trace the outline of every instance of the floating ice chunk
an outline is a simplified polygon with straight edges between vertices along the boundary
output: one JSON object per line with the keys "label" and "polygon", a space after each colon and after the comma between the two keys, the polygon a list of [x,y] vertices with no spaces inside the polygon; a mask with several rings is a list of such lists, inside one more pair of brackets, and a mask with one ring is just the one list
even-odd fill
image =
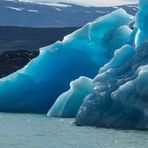
{"label": "floating ice chunk", "polygon": [[76,80],[71,82],[70,85],[70,89],[66,92],[59,96],[58,98],[52,107],[49,111],[47,115],[49,116],[60,117],[76,117],[78,111],[84,99],[89,93],[93,92],[93,89],[92,80],[86,77],[80,77],[80,78]]}

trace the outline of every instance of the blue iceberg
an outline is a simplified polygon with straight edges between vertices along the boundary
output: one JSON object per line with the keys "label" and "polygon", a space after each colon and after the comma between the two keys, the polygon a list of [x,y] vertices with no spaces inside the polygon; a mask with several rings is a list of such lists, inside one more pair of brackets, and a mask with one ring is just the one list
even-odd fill
{"label": "blue iceberg", "polygon": [[115,53],[112,59],[100,69],[99,74],[94,78],[93,82],[94,88],[94,92],[90,93],[89,95],[85,97],[84,101],[81,106],[76,117],[76,124],[79,125],[95,126],[99,127],[116,128],[130,129],[128,128],[144,129],[148,129],[148,86],[148,78],[147,80],[148,74],[148,44],[147,22],[148,10],[147,12],[148,1],[144,0],[140,0],[140,9],[137,15],[136,20],[136,27],[133,32],[132,36],[132,40],[135,39],[135,44],[123,46],[121,49],[115,51]]}
{"label": "blue iceberg", "polygon": [[129,15],[122,9],[118,10],[87,24],[83,27],[75,32],[65,37],[62,42],[59,41],[50,46],[40,49],[40,55],[22,69],[0,80],[0,111],[11,112],[21,112],[44,113],[48,112],[47,116],[62,117],[76,117],[75,121],[76,125],[104,127],[111,128],[120,128],[127,129],[131,128],[142,129],[148,129],[148,57],[148,9],[148,0],[140,0],[140,9],[136,16],[134,28],[132,31],[129,27],[130,23],[133,23],[134,17]]}
{"label": "blue iceberg", "polygon": [[47,115],[50,116],[58,117],[62,117],[67,118],[76,117],[76,116],[81,105],[82,104],[85,97],[92,92],[93,92],[93,88],[92,79],[90,79],[86,77],[80,77],[80,78],[75,80],[70,83],[70,89],[66,92],[59,96],[58,98],[50,110]]}
{"label": "blue iceberg", "polygon": [[[99,87],[99,89],[107,89],[108,92],[108,87],[106,87],[107,83],[105,85],[106,80],[111,77],[111,74],[107,71],[107,67],[109,70],[113,68],[122,66],[127,61],[127,57],[129,59],[133,57],[135,53],[136,52],[134,48],[133,49],[130,45],[126,45],[121,48],[122,49],[117,49],[111,61],[102,68],[100,70],[100,74],[93,80],[92,80],[91,84],[87,84],[83,79],[77,80],[74,82],[77,83],[77,88],[79,88],[79,93],[77,93],[78,90],[72,88],[68,91],[60,96],[57,100],[53,106],[50,110],[48,114],[49,116],[60,117],[76,117],[77,113],[79,108],[83,102],[84,98],[81,97],[85,97],[90,93],[95,93],[96,86],[95,81],[100,84]],[[105,68],[107,72],[105,73],[102,72],[105,71]],[[77,105],[73,105],[78,102],[79,102]],[[72,107],[68,104],[73,104]],[[83,89],[82,90],[81,84],[83,87]],[[68,112],[67,111],[67,110],[72,110]],[[110,85],[114,85],[112,84],[112,81]],[[99,80],[98,82],[98,78],[99,76]],[[87,79],[89,79],[84,78],[88,81]],[[89,88],[89,92],[88,90]],[[93,115],[92,117],[94,117]],[[81,90],[80,88],[81,87]],[[84,108],[85,110],[85,107]]]}
{"label": "blue iceberg", "polygon": [[148,39],[148,29],[147,25],[148,27],[148,21],[147,23],[148,17],[148,8],[147,10],[148,5],[148,1],[146,0],[140,0],[140,9],[136,16],[136,25],[135,25],[138,30],[135,41],[136,47],[137,47],[144,41]]}
{"label": "blue iceberg", "polygon": [[[148,6],[148,2],[144,0],[140,0],[140,10],[136,17],[136,24],[134,30],[132,31],[126,26],[122,26],[117,29],[120,30],[126,30],[125,32],[130,34],[129,42],[128,42],[118,49],[116,49],[113,56],[108,63],[104,64],[104,66],[100,67],[98,75],[91,81],[91,87],[90,91],[83,90],[78,87],[88,88],[89,85],[85,86],[86,82],[76,80],[77,84],[77,88],[79,88],[79,94],[77,89],[73,89],[72,85],[70,90],[60,96],[49,112],[49,116],[66,117],[72,117],[76,116],[75,124],[79,125],[92,126],[112,128],[120,128],[127,129],[131,128],[142,129],[148,129],[148,87],[148,79],[147,81],[148,73],[148,45],[147,20],[148,12],[146,7]],[[108,40],[105,41],[112,40],[112,36],[108,36]],[[119,34],[116,34],[115,37],[123,37]],[[85,92],[84,97],[82,94]]]}
{"label": "blue iceberg", "polygon": [[126,13],[123,9],[120,9],[110,14],[100,18],[91,23],[89,23],[82,28],[75,32],[65,37],[62,42],[59,41],[52,45],[44,48],[40,49],[40,55],[32,61],[22,69],[0,80],[0,111],[7,112],[21,112],[42,113],[46,113],[51,107],[57,98],[69,88],[69,83],[74,80],[81,76],[84,76],[92,78],[97,74],[99,69],[111,59],[115,50],[130,42],[130,37],[133,31],[127,26],[132,22],[134,18]]}

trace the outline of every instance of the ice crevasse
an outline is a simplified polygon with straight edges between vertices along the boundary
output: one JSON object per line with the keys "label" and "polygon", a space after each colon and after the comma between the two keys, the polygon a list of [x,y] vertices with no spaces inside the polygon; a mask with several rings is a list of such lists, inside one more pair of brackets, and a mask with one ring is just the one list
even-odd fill
{"label": "ice crevasse", "polygon": [[[125,44],[121,47],[115,50],[114,54],[110,61],[105,64],[99,69],[99,73],[92,79],[91,84],[93,87],[92,93],[86,93],[86,96],[82,98],[75,96],[75,100],[72,97],[68,90],[65,99],[60,97],[57,100],[51,109],[48,115],[55,116],[54,112],[55,112],[52,108],[56,108],[69,100],[74,101],[79,99],[83,100],[82,104],[79,104],[80,108],[77,110],[75,122],[78,125],[92,126],[112,128],[120,128],[127,129],[131,128],[142,129],[148,129],[148,78],[148,32],[147,28],[148,24],[148,9],[147,11],[148,4],[148,0],[140,0],[140,7],[139,11],[136,16],[136,20],[135,27],[130,36],[130,42]],[[60,109],[59,107],[60,116],[64,118],[65,109]],[[69,108],[68,103],[66,105],[64,104],[63,107]],[[73,88],[73,94],[76,94],[76,92]],[[58,105],[56,102],[61,101]],[[84,93],[84,89],[82,92]]]}
{"label": "ice crevasse", "polygon": [[[87,85],[91,84],[90,79],[92,78],[97,74],[99,69],[111,59],[115,50],[130,42],[132,30],[127,26],[132,22],[134,18],[126,13],[123,9],[119,9],[119,10],[98,19],[91,23],[86,24],[85,26],[73,33],[65,37],[62,42],[59,41],[52,45],[40,49],[40,55],[29,63],[25,67],[10,75],[4,78],[0,79],[0,111],[9,112],[18,112],[41,113],[46,113],[51,107],[57,98],[64,92],[69,88],[69,83],[74,80],[81,76],[89,77],[89,79],[82,78]],[[78,94],[80,98],[90,93],[90,88],[82,88],[82,90],[88,91],[82,95]],[[77,111],[84,99],[81,99],[76,106],[77,106]],[[75,116],[76,112],[73,116]]]}

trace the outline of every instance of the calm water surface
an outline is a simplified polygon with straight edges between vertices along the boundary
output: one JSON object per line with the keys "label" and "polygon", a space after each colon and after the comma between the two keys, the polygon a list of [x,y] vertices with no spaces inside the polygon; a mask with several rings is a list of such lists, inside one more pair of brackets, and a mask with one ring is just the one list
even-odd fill
{"label": "calm water surface", "polygon": [[128,130],[125,131],[123,130],[103,129],[87,127],[76,127],[73,123],[73,119],[68,119],[50,118],[43,115],[29,114],[14,114],[0,113],[0,148],[148,148],[148,132],[144,131],[140,131]]}

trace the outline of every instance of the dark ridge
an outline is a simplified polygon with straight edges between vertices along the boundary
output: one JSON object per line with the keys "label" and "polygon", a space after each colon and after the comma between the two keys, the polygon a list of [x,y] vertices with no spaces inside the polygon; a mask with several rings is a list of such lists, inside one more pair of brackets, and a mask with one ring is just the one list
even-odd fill
{"label": "dark ridge", "polygon": [[78,27],[76,28],[39,28],[15,27],[0,27],[0,51],[1,53],[5,51],[23,50],[27,50],[32,51],[39,50],[39,48],[52,44],[58,40],[62,40],[65,35],[69,34],[77,29],[78,29]]}
{"label": "dark ridge", "polygon": [[0,27],[0,74],[0,78],[4,77],[14,72],[23,67],[31,60],[37,56],[38,56],[39,52],[39,48],[55,43],[58,40],[62,40],[64,36],[65,36],[71,33],[77,29],[79,28],[34,28],[14,27]]}

